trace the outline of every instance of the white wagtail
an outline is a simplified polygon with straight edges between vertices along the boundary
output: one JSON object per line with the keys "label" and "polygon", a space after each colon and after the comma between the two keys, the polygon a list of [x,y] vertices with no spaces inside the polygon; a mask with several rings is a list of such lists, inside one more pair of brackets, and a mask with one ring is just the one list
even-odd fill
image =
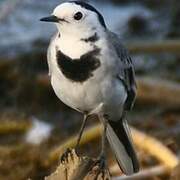
{"label": "white wagtail", "polygon": [[92,6],[86,3],[79,1],[70,1],[61,4],[55,8],[51,16],[43,18],[40,21],[54,22],[56,25],[58,30],[51,41],[48,50],[48,59],[49,73],[51,77],[51,83],[54,90],[59,99],[67,105],[76,110],[84,114],[84,120],[80,130],[79,136],[77,144],[78,145],[80,141],[87,117],[93,114],[96,114],[104,125],[104,131],[102,141],[102,148],[101,159],[103,159],[105,142],[105,136],[106,136],[115,155],[118,163],[123,172],[128,175],[138,171],[139,167],[138,161],[133,147],[131,135],[125,117],[125,113],[131,109],[134,103],[136,92],[136,87],[134,69],[131,59],[126,50],[122,45],[117,35],[108,30],[102,15]]}

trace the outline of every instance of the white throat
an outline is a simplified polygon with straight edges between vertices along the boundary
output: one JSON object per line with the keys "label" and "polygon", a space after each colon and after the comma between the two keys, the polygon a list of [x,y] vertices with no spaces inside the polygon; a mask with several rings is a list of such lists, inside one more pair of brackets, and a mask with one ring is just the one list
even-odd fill
{"label": "white throat", "polygon": [[87,42],[82,39],[87,39],[95,35],[95,33],[98,37],[98,39],[97,41],[104,38],[105,34],[105,32],[97,32],[97,30],[96,29],[89,31],[84,31],[74,32],[72,28],[71,33],[63,31],[63,30],[59,32],[59,37],[56,38],[57,49],[62,51],[65,54],[74,59],[76,59],[80,57],[82,55],[88,52],[93,50],[95,48],[96,42]]}

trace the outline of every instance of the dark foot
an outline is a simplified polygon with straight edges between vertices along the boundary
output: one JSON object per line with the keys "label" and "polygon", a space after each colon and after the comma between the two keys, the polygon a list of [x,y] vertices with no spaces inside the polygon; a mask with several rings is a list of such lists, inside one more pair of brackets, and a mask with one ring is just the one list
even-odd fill
{"label": "dark foot", "polygon": [[100,169],[104,169],[106,166],[106,159],[104,155],[100,155],[98,159],[95,161],[95,165],[97,165]]}
{"label": "dark foot", "polygon": [[77,142],[74,148],[77,155],[79,155],[80,144],[81,143]]}
{"label": "dark foot", "polygon": [[97,180],[100,175],[103,179],[104,178],[107,170],[106,161],[106,159],[104,155],[100,155],[100,156],[95,162],[93,167],[97,167],[97,172],[95,180],[96,178]]}
{"label": "dark foot", "polygon": [[79,154],[78,149],[79,151],[79,145],[76,145],[74,149],[75,149],[76,154]]}
{"label": "dark foot", "polygon": [[68,156],[72,154],[71,148],[70,150],[69,147],[62,155],[60,159],[61,163],[65,162],[67,160]]}

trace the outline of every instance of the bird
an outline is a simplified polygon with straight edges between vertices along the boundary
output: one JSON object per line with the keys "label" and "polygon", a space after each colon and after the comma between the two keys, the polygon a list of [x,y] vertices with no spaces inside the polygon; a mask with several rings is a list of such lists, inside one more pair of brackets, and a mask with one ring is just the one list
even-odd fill
{"label": "bird", "polygon": [[99,158],[100,162],[103,162],[105,158],[106,137],[116,158],[118,164],[123,173],[130,175],[139,171],[139,165],[136,153],[133,144],[130,129],[127,122],[126,117],[127,112],[131,110],[134,104],[136,97],[136,85],[134,65],[130,56],[127,50],[122,43],[118,35],[109,30],[101,13],[93,6],[83,1],[68,1],[56,6],[51,15],[40,19],[40,21],[55,23],[57,30],[51,40],[47,52],[47,59],[51,84],[54,91],[57,96],[63,103],[81,113],[84,115],[83,122],[81,126],[77,142],[77,148],[79,145],[82,134],[88,117],[95,114],[103,125],[102,142],[101,152]]}

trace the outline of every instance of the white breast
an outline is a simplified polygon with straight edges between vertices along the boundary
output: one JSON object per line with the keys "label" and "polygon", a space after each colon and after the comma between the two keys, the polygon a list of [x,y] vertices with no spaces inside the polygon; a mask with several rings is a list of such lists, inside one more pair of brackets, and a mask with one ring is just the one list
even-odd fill
{"label": "white breast", "polygon": [[[60,70],[55,59],[54,52],[51,62],[52,75],[51,73],[51,83],[54,90],[57,96],[67,105],[77,110],[82,111],[91,111],[97,107],[101,104],[106,104],[106,110],[113,115],[117,115],[118,111],[122,111],[122,106],[126,98],[126,93],[123,85],[114,78],[114,73],[116,70],[116,65],[115,61],[112,57],[112,53],[108,48],[105,41],[102,40],[97,42],[96,46],[101,48],[101,55],[100,62],[101,60],[101,65],[98,69],[93,72],[93,76],[86,81],[82,83],[73,82],[65,77]],[[66,39],[66,41],[60,41],[56,40],[56,42],[54,46],[58,46],[63,53],[73,58],[78,58],[83,54],[87,53],[87,49],[92,51],[91,46],[80,41],[74,41],[72,44],[72,38],[71,41]]]}

